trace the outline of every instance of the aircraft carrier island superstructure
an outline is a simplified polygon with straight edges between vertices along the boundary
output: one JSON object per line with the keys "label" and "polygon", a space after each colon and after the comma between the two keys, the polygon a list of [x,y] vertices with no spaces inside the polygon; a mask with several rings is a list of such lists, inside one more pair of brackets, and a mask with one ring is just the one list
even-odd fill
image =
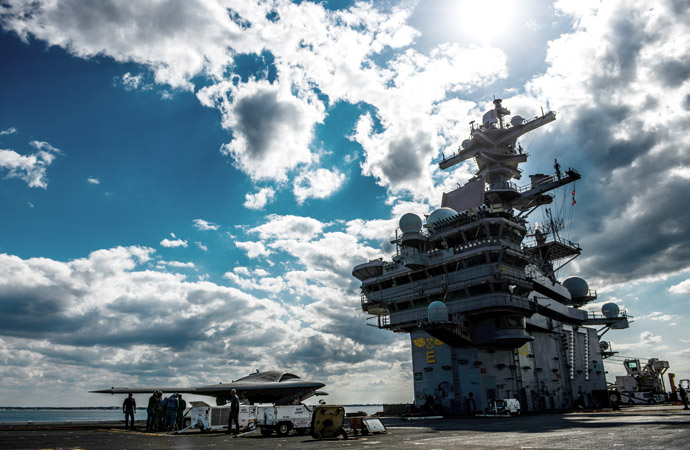
{"label": "aircraft carrier island superstructure", "polygon": [[510,180],[522,178],[519,167],[528,157],[516,139],[556,119],[553,111],[528,120],[512,115],[497,99],[480,124],[470,123],[470,137],[462,143],[457,153],[439,163],[442,170],[474,157],[479,171],[465,185],[443,195],[442,207],[429,214],[425,222],[413,212],[401,216],[395,239],[397,250],[391,261],[373,260],[355,267],[352,274],[362,281],[362,307],[379,328],[411,334],[415,405],[422,410],[452,414],[483,410],[490,399],[519,398],[523,412],[609,404],[603,359],[611,353],[600,337],[611,328],[627,328],[627,316],[613,303],[606,304],[599,315],[579,308],[597,297],[582,278],[570,277],[559,283],[556,271],[581,253],[580,246],[559,236],[562,224],[545,206],[546,223],[530,226],[526,216],[554,200],[549,192],[580,180],[580,174],[572,169],[562,170],[556,161],[553,174],[532,174],[529,186],[518,187]]}

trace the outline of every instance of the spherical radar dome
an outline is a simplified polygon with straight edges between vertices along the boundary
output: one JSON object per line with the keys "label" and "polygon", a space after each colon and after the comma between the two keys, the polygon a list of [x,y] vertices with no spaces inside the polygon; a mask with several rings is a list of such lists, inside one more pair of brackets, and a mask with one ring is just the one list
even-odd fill
{"label": "spherical radar dome", "polygon": [[429,227],[440,221],[454,216],[458,214],[454,209],[446,207],[442,207],[432,212],[427,219],[427,226]]}
{"label": "spherical radar dome", "polygon": [[589,291],[588,285],[586,281],[582,278],[573,276],[565,279],[562,284],[570,292],[572,299],[581,298],[587,296]]}
{"label": "spherical radar dome", "polygon": [[446,305],[441,301],[434,301],[428,305],[428,320],[431,322],[446,322],[448,319],[448,313]]}
{"label": "spherical radar dome", "polygon": [[617,317],[620,311],[620,310],[619,306],[615,303],[611,302],[603,305],[601,310],[604,317],[609,318],[613,318]]}
{"label": "spherical radar dome", "polygon": [[399,222],[399,227],[403,233],[410,232],[419,232],[422,227],[422,219],[415,214],[411,213],[405,213],[401,218]]}
{"label": "spherical radar dome", "polygon": [[515,115],[517,116],[513,116],[510,121],[513,126],[519,126],[523,124],[525,120],[521,116]]}

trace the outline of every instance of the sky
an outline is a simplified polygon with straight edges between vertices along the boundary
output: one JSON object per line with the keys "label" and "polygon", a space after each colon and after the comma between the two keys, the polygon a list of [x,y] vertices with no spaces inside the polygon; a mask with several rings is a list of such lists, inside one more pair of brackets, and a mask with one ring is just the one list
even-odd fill
{"label": "sky", "polygon": [[[582,245],[583,254],[560,271],[558,277],[581,276],[599,296],[587,309],[596,310],[613,301],[634,318],[629,329],[609,331],[605,336],[619,356],[666,359],[678,378],[690,378],[690,336],[685,329],[690,318],[690,150],[684,127],[690,126],[690,13],[684,0],[538,1],[460,1],[305,1],[143,0],[135,2],[59,0],[4,0],[0,5],[0,366],[1,406],[94,406],[116,404],[122,400],[86,392],[112,386],[197,385],[231,381],[258,370],[284,370],[325,383],[330,403],[407,403],[413,401],[410,337],[370,327],[360,305],[359,283],[350,273],[356,264],[395,253],[390,243],[402,213],[427,214],[440,206],[442,194],[466,182],[477,168],[471,160],[442,172],[437,163],[469,136],[469,121],[480,119],[496,97],[513,113],[529,118],[554,109],[558,119],[521,140],[530,157],[522,173],[553,173],[553,159],[580,172],[574,207],[568,186],[551,207],[567,219],[563,236]],[[605,364],[611,380],[624,371],[619,359]],[[544,220],[537,211],[529,220]]]}

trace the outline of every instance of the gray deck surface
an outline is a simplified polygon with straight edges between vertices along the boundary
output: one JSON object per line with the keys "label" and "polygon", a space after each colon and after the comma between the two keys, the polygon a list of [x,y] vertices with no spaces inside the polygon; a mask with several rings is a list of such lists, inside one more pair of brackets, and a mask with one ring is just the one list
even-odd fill
{"label": "gray deck surface", "polygon": [[72,426],[0,426],[0,449],[83,449],[87,450],[108,449],[186,449],[231,448],[269,449],[280,448],[331,449],[426,449],[430,450],[453,449],[587,449],[597,450],[634,449],[690,449],[690,411],[683,410],[681,406],[627,407],[620,411],[605,411],[531,415],[509,418],[452,418],[405,421],[398,418],[385,418],[381,420],[388,428],[388,433],[371,436],[351,436],[347,439],[316,441],[309,436],[301,436],[293,433],[286,437],[263,437],[256,431],[237,438],[221,433],[174,435],[125,430],[119,423]]}

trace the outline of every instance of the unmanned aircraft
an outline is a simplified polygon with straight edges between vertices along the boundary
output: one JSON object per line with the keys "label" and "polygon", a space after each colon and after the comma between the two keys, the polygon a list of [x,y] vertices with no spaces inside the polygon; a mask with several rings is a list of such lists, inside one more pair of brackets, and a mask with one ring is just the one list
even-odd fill
{"label": "unmanned aircraft", "polygon": [[130,394],[152,393],[158,390],[167,393],[185,393],[215,397],[217,405],[224,405],[229,401],[231,389],[235,389],[238,396],[251,404],[258,403],[272,403],[278,405],[295,404],[315,395],[328,395],[327,393],[317,390],[325,385],[323,383],[304,380],[295,374],[278,371],[270,371],[260,372],[256,372],[227,384],[220,384],[192,387],[149,387],[143,388],[113,387],[109,389],[90,391],[91,393]]}

